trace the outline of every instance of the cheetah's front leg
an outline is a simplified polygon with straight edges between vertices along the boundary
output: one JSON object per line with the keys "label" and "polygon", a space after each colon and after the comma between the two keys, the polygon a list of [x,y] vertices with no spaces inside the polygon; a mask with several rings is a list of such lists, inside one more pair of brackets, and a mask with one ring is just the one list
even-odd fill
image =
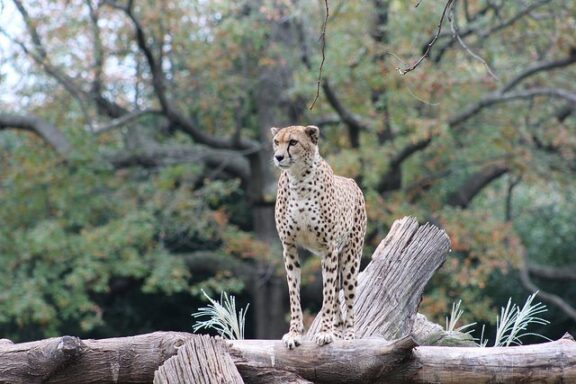
{"label": "cheetah's front leg", "polygon": [[323,291],[322,317],[320,330],[315,336],[315,340],[318,345],[324,345],[333,342],[335,339],[334,328],[334,313],[336,297],[336,292],[338,261],[338,254],[336,251],[332,251],[322,259]]}
{"label": "cheetah's front leg", "polygon": [[300,298],[300,285],[301,273],[298,254],[296,246],[292,244],[283,243],[284,252],[283,252],[289,292],[291,316],[289,332],[284,335],[282,339],[286,346],[290,349],[292,349],[301,344],[301,340],[304,329]]}

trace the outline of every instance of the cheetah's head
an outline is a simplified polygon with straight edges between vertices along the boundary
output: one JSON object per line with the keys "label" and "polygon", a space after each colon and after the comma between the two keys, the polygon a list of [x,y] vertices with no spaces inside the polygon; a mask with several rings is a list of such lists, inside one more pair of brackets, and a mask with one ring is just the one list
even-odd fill
{"label": "cheetah's head", "polygon": [[319,128],[315,126],[310,125],[308,126],[291,126],[283,128],[271,128],[271,132],[273,136],[274,164],[281,169],[287,169],[295,165],[310,162],[314,159],[318,152],[318,148]]}

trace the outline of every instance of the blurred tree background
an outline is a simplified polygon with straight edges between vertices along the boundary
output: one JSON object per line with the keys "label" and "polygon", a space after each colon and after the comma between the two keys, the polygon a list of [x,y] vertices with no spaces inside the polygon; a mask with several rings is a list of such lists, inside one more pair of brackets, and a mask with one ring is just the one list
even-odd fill
{"label": "blurred tree background", "polygon": [[[476,321],[494,325],[498,308],[511,297],[518,303],[536,289],[550,310],[544,315],[552,324],[536,331],[554,339],[576,328],[576,3],[570,0],[455,0],[450,7],[429,58],[404,76],[400,71],[417,61],[435,35],[445,3],[436,1],[371,0],[363,1],[330,0],[320,98],[311,110],[322,55],[320,33],[326,10],[324,1],[274,0],[221,1],[145,0],[0,0],[0,336],[22,341],[63,334],[103,337],[167,330],[191,331],[193,311],[202,304],[200,288],[217,297],[222,289],[236,295],[240,304],[249,302],[247,337],[277,338],[285,331],[288,310],[282,259],[273,219],[277,171],[271,166],[269,127],[312,123],[322,128],[321,152],[338,174],[356,178],[367,198],[369,225],[364,256],[367,260],[394,220],[409,214],[447,229],[453,249],[427,290],[419,310],[441,324],[452,303],[462,298],[465,322]],[[303,264],[303,299],[309,317],[318,311],[321,301],[320,260],[309,256]]]}

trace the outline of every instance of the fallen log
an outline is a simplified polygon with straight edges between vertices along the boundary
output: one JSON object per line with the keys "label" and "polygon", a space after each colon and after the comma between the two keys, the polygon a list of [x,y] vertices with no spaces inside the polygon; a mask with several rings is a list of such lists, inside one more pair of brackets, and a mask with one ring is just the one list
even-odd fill
{"label": "fallen log", "polygon": [[312,341],[305,341],[295,350],[288,350],[281,341],[257,340],[245,340],[228,342],[230,353],[243,378],[246,383],[282,383],[277,378],[289,373],[301,379],[316,383],[372,383],[383,379],[392,371],[411,356],[411,351],[416,345],[413,339],[409,336],[389,342],[383,339],[375,339],[338,340],[321,348]]}
{"label": "fallen log", "polygon": [[268,380],[288,372],[315,383],[395,383],[402,384],[425,383],[468,384],[491,383],[576,383],[576,342],[569,334],[557,341],[525,346],[480,348],[432,346],[419,346],[413,349],[415,342],[409,337],[391,342],[380,339],[367,339],[348,341],[338,341],[330,345],[319,347],[309,340],[294,350],[287,350],[279,341],[259,340],[231,341],[230,348],[232,357],[246,383],[262,384],[275,381]]}
{"label": "fallen log", "polygon": [[13,344],[7,339],[0,344],[0,383],[22,384],[39,383],[151,383],[156,369],[168,358],[176,354],[178,348],[195,335],[179,332],[156,332],[132,337],[113,338],[97,340],[81,340],[76,337],[66,336],[25,343]]}
{"label": "fallen log", "polygon": [[[355,383],[471,383],[517,382],[528,383],[576,383],[576,342],[569,334],[559,340],[540,344],[514,347],[484,348],[429,346],[417,346],[411,337],[392,341],[376,338],[347,341],[340,340],[320,348],[310,340],[294,350],[287,350],[279,340],[261,340],[217,341],[225,344],[245,383]],[[178,332],[157,332],[145,335],[97,340],[76,340],[69,359],[55,370],[50,370],[58,355],[42,353],[61,343],[66,344],[67,336],[20,344],[0,343],[0,383],[73,383],[77,384],[110,383],[152,383],[157,369],[187,343],[202,336]],[[192,355],[189,363],[197,366],[200,360]]]}

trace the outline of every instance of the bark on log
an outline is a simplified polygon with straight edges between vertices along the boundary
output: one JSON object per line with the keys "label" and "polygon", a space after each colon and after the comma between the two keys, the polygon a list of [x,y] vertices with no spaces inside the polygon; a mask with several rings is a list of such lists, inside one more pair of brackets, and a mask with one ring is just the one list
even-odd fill
{"label": "bark on log", "polygon": [[576,383],[576,343],[571,335],[567,334],[562,338],[556,341],[533,345],[510,347],[471,348],[453,347],[419,347],[414,350],[413,360],[401,366],[387,378],[386,383],[433,383],[452,384],[509,383]]}
{"label": "bark on log", "polygon": [[[330,382],[335,384],[353,382],[360,377],[371,383],[482,383],[507,382],[540,383],[576,382],[576,343],[568,334],[559,341],[526,346],[499,348],[483,348],[420,346],[409,352],[414,343],[410,338],[389,342],[378,338],[336,342],[320,348],[310,341],[289,352],[278,340],[249,340],[228,342],[231,355],[245,383],[279,383],[283,382],[314,383]],[[177,348],[197,335],[175,332],[157,332],[145,335],[98,340],[82,340],[70,338],[73,354],[79,353],[62,364],[54,364],[53,355],[39,352],[48,350],[67,338],[54,338],[29,343],[15,344],[0,341],[0,383],[152,383],[156,369],[167,359],[175,354]],[[401,360],[404,353],[408,359]],[[379,368],[377,361],[383,362]],[[49,369],[58,366],[56,370]]]}
{"label": "bark on log", "polygon": [[320,347],[313,341],[304,341],[296,350],[288,350],[281,341],[256,340],[246,340],[229,342],[231,354],[245,382],[258,384],[277,383],[285,383],[285,375],[291,374],[314,383],[372,383],[379,380],[383,380],[388,374],[399,366],[401,362],[409,358],[412,350],[416,345],[413,339],[408,336],[401,339],[389,342],[379,338],[346,341],[338,340],[328,345]]}
{"label": "bark on log", "polygon": [[194,336],[188,333],[174,332],[157,332],[138,336],[104,339],[98,340],[82,340],[70,336],[66,336],[19,344],[4,342],[0,343],[0,383],[22,384],[41,383],[151,383],[156,369],[168,358],[175,354],[180,346]]}
{"label": "bark on log", "polygon": [[211,337],[196,335],[179,348],[177,355],[170,358],[157,370],[154,376],[154,384],[187,383],[216,383],[243,384],[244,382],[222,342]]}
{"label": "bark on log", "polygon": [[[288,371],[316,383],[396,383],[400,384],[429,383],[455,384],[500,383],[576,383],[576,342],[569,334],[557,341],[527,346],[487,348],[420,346],[411,351],[415,343],[410,337],[388,343],[382,339],[367,339],[348,341],[339,341],[319,348],[311,341],[305,341],[302,346],[290,351],[283,347],[279,341],[261,340],[231,341],[231,354],[246,383],[269,383],[266,379],[277,377]],[[266,376],[259,377],[259,372]]]}

